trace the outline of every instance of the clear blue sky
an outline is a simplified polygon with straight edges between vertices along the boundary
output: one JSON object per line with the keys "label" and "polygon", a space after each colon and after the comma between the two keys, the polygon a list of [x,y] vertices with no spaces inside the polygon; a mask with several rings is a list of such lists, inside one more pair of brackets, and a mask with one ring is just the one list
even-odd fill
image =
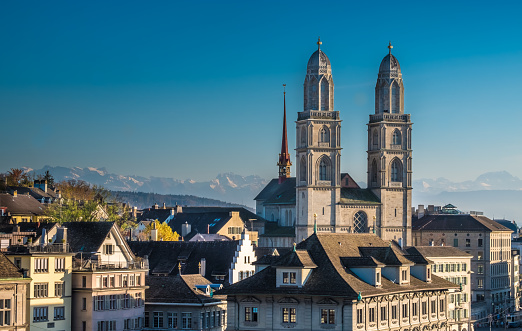
{"label": "clear blue sky", "polygon": [[324,50],[331,60],[335,85],[335,107],[342,117],[342,171],[351,173],[357,181],[366,180],[366,126],[368,115],[374,111],[374,87],[380,62],[387,53],[387,44],[390,39],[402,69],[405,88],[405,111],[413,116],[414,177],[446,177],[453,180],[466,180],[488,171],[505,170],[522,178],[521,120],[522,32],[520,3],[439,1],[435,2],[263,1],[1,1],[0,6],[0,105],[2,128],[0,171],[23,166],[39,168],[45,165],[106,167],[113,173],[205,180],[227,170],[243,175],[256,174],[266,178],[276,177],[282,118],[282,84],[286,82],[290,148],[295,146],[295,114],[303,108],[302,86],[308,57],[315,51],[317,37],[321,36]]}

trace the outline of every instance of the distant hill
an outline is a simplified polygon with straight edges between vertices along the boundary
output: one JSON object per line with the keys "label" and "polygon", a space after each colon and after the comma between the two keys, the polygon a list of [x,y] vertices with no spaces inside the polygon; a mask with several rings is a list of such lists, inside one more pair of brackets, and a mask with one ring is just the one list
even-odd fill
{"label": "distant hill", "polygon": [[250,209],[246,206],[237,204],[229,203],[213,199],[205,198],[189,195],[168,195],[152,193],[116,191],[111,191],[112,196],[119,201],[124,202],[132,206],[136,206],[138,209],[142,209],[152,207],[156,203],[161,207],[164,203],[168,208],[176,205],[187,206],[223,207],[244,207]]}

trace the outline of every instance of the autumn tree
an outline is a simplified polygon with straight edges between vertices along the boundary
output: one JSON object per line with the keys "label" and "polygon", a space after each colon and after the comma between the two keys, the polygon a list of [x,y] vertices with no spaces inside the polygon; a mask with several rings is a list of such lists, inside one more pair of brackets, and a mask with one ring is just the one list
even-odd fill
{"label": "autumn tree", "polygon": [[157,240],[160,241],[179,241],[179,235],[177,232],[173,232],[171,227],[165,222],[162,223],[157,220],[154,220],[156,221],[150,223],[146,228],[144,232],[148,237],[153,229],[155,229],[158,231],[158,235]]}
{"label": "autumn tree", "polygon": [[5,177],[7,181],[7,185],[10,186],[21,186],[28,187],[32,186],[32,182],[25,170],[17,168],[11,168],[5,175]]}

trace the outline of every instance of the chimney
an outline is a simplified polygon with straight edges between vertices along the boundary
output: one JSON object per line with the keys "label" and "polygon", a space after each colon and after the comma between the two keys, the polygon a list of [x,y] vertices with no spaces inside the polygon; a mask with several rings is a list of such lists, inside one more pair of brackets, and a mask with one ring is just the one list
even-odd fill
{"label": "chimney", "polygon": [[151,241],[158,241],[158,230],[156,229],[152,229],[150,233],[151,239]]}
{"label": "chimney", "polygon": [[17,190],[14,190],[13,195],[13,197],[17,197]]}
{"label": "chimney", "polygon": [[403,239],[402,238],[398,238],[398,243],[402,250],[403,246]]}
{"label": "chimney", "polygon": [[134,206],[132,212],[132,217],[135,218],[137,217],[137,208],[138,207]]}
{"label": "chimney", "polygon": [[166,205],[164,201],[162,208],[162,209],[166,209]]}
{"label": "chimney", "polygon": [[176,214],[182,213],[182,206],[180,205],[176,205]]}
{"label": "chimney", "polygon": [[156,202],[155,205],[154,204],[153,209],[159,209],[159,206]]}
{"label": "chimney", "polygon": [[210,231],[209,233],[210,229],[210,224],[207,224],[207,234],[210,234]]}
{"label": "chimney", "polygon": [[181,236],[184,237],[191,232],[191,225],[186,222],[184,223],[186,224],[182,224]]}
{"label": "chimney", "polygon": [[424,205],[418,205],[418,218],[422,218],[424,215],[425,214]]}
{"label": "chimney", "polygon": [[206,260],[205,258],[201,258],[200,263],[200,275],[204,277],[206,273]]}
{"label": "chimney", "polygon": [[67,241],[67,228],[65,227],[61,227],[57,229],[56,238],[56,242],[61,243],[61,242],[66,243]]}
{"label": "chimney", "polygon": [[173,208],[171,208],[170,216],[171,214],[171,216],[175,216],[176,214],[176,210]]}

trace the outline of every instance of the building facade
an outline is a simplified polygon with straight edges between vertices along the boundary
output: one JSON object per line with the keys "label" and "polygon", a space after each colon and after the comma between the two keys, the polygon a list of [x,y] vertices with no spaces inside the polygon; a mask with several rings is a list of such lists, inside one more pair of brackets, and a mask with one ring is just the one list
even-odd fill
{"label": "building facade", "polygon": [[30,282],[30,278],[26,277],[21,270],[17,267],[2,253],[0,253],[0,330],[17,330],[24,331],[29,330],[28,315],[28,302],[27,298]]}

